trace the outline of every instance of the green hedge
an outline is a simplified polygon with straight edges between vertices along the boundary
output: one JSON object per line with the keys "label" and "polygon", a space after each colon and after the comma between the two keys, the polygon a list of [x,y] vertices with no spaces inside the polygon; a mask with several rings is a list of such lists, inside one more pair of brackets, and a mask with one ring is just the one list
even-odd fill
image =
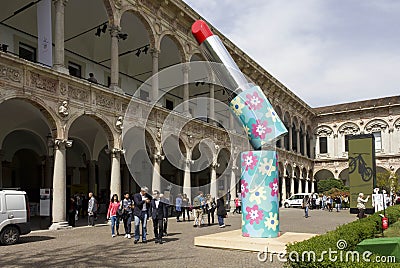
{"label": "green hedge", "polygon": [[[316,236],[310,239],[305,241],[287,245],[287,252],[296,258],[295,252],[297,252],[299,256],[299,260],[291,260],[288,258],[286,265],[288,267],[358,267],[379,267],[378,263],[354,262],[345,262],[345,255],[347,251],[354,251],[357,244],[366,239],[373,238],[378,234],[382,232],[381,219],[379,215],[384,213],[382,212],[377,212],[369,217],[336,227],[336,230],[328,232],[325,234]],[[338,261],[334,262],[330,261],[328,255],[325,255],[322,261],[309,262],[308,259],[302,260],[302,255],[305,251],[309,252],[311,251],[315,252],[317,261],[321,256],[323,251],[329,251],[330,248],[333,251],[339,251],[338,249],[337,244],[338,240],[345,240],[347,244],[346,248],[342,249],[343,253],[343,262]],[[400,217],[400,205],[396,205],[388,208],[386,214],[389,219],[389,224],[396,222]],[[395,264],[384,264],[384,267],[399,267]],[[340,258],[339,252],[336,255],[340,261]],[[360,260],[362,260],[362,256],[360,254]],[[372,259],[373,255],[369,258]]]}

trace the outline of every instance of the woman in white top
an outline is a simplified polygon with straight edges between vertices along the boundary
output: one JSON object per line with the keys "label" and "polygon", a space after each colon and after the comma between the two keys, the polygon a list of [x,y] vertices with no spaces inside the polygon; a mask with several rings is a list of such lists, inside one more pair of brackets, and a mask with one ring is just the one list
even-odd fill
{"label": "woman in white top", "polygon": [[370,196],[367,196],[367,198],[363,199],[364,198],[364,194],[363,193],[359,193],[359,195],[357,199],[357,207],[359,210],[359,212],[358,216],[360,220],[361,219],[365,217],[364,214],[365,207],[365,203],[367,203]]}

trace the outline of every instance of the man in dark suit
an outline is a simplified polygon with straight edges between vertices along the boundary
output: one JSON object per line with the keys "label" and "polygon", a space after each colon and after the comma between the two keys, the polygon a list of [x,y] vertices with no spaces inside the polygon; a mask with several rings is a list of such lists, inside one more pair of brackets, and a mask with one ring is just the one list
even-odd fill
{"label": "man in dark suit", "polygon": [[167,218],[168,214],[167,206],[160,198],[160,194],[158,190],[154,190],[153,193],[153,198],[151,201],[150,209],[152,217],[153,222],[155,239],[155,243],[163,244],[162,238],[163,234],[163,221]]}
{"label": "man in dark suit", "polygon": [[150,203],[152,198],[148,193],[148,188],[146,187],[142,187],[140,192],[135,194],[133,200],[134,198],[134,212],[133,210],[135,229],[134,240],[134,244],[137,244],[140,238],[140,232],[139,230],[140,222],[142,222],[142,243],[147,243],[146,236],[146,231],[147,219],[149,215]]}

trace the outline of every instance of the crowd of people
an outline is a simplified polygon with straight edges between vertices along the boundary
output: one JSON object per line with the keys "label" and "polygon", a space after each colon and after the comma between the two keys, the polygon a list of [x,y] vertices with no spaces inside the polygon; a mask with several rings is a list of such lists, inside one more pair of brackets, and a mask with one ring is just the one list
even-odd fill
{"label": "crowd of people", "polygon": [[[177,222],[193,221],[193,227],[212,226],[215,222],[215,213],[217,216],[217,220],[219,228],[225,228],[224,220],[227,216],[227,211],[225,207],[225,202],[223,197],[216,199],[209,194],[205,195],[201,191],[190,201],[186,194],[178,194],[175,199],[175,203],[171,204],[170,198],[166,197],[157,190],[153,190],[150,194],[148,187],[142,187],[140,192],[132,195],[126,191],[123,195],[121,200],[117,194],[113,194],[109,203],[106,215],[106,219],[111,222],[111,236],[115,237],[120,235],[120,224],[123,224],[125,238],[131,239],[132,234],[136,245],[141,239],[141,243],[147,243],[147,222],[151,219],[153,223],[155,243],[163,244],[163,237],[168,235],[168,219],[172,214],[172,210],[175,213]],[[87,216],[87,220],[88,226],[95,226],[95,222],[99,211],[99,203],[91,191],[86,196],[82,193],[71,196],[68,206],[68,221],[70,226],[75,227],[75,222],[80,218]],[[240,199],[236,198],[235,201],[236,208],[234,213],[240,213]],[[132,223],[134,227],[133,233],[131,230]]]}

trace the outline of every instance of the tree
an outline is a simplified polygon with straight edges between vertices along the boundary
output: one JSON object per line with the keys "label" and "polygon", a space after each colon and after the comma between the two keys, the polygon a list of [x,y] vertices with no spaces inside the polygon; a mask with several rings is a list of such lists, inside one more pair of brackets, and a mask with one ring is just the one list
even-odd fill
{"label": "tree", "polygon": [[317,185],[318,189],[319,192],[322,193],[330,190],[334,188],[338,189],[339,190],[345,190],[345,187],[342,181],[334,178],[329,178],[331,179],[322,180],[318,181]]}
{"label": "tree", "polygon": [[400,188],[400,186],[398,180],[399,178],[397,174],[392,172],[387,171],[385,172],[381,172],[377,173],[376,178],[376,185],[381,189],[387,190],[385,191],[388,192],[388,193],[392,191],[392,192],[397,193]]}

